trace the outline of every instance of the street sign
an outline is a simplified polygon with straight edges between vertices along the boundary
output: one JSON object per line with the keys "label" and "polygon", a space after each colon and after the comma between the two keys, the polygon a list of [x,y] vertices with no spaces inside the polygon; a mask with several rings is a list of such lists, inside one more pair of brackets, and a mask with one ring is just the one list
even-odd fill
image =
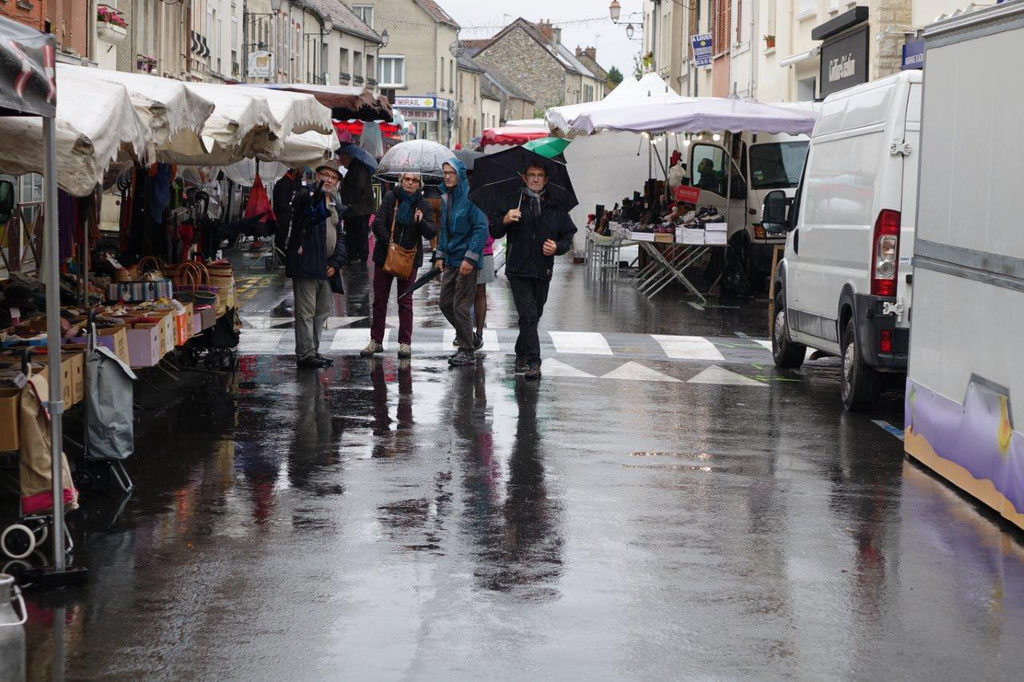
{"label": "street sign", "polygon": [[711,33],[704,33],[691,36],[691,44],[693,53],[693,57],[697,66],[710,66],[713,53],[713,39]]}
{"label": "street sign", "polygon": [[902,63],[901,67],[903,70],[916,69],[924,69],[925,47],[923,40],[907,42],[902,48]]}
{"label": "street sign", "polygon": [[248,59],[248,76],[255,78],[272,78],[274,70],[274,58],[272,53],[264,50],[256,51],[250,53]]}

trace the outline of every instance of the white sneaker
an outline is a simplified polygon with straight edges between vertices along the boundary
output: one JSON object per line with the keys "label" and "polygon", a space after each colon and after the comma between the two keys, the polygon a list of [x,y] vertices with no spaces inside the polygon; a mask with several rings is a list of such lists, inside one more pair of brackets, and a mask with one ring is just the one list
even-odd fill
{"label": "white sneaker", "polygon": [[399,344],[399,347],[397,355],[400,358],[411,358],[411,344]]}
{"label": "white sneaker", "polygon": [[371,340],[368,344],[359,354],[363,357],[370,357],[375,354],[383,352],[383,346],[379,343],[375,341]]}

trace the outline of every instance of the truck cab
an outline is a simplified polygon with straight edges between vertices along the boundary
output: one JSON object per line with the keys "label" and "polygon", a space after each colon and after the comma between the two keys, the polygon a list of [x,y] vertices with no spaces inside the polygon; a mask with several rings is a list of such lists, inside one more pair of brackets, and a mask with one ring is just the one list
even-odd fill
{"label": "truck cab", "polygon": [[744,133],[735,135],[726,134],[723,143],[704,137],[690,141],[688,160],[692,186],[701,189],[700,205],[716,207],[720,214],[727,217],[729,245],[741,256],[752,283],[767,281],[770,271],[773,246],[785,244],[785,234],[768,234],[761,224],[762,206],[769,191],[781,190],[791,200],[795,195],[806,157],[809,140],[807,136],[776,135]]}

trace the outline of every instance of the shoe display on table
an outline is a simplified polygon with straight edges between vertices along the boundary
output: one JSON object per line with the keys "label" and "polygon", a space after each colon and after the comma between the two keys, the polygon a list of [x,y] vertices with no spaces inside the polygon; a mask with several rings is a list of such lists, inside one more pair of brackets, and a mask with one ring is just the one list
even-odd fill
{"label": "shoe display on table", "polygon": [[525,372],[525,380],[536,380],[541,378],[541,361],[531,361],[529,364]]}
{"label": "shoe display on table", "polygon": [[370,357],[376,354],[383,352],[383,345],[373,340],[371,340],[368,344],[359,354],[363,357]]}
{"label": "shoe display on table", "polygon": [[411,358],[411,345],[403,343],[399,345],[397,356],[400,358]]}
{"label": "shoe display on table", "polygon": [[476,360],[474,352],[460,349],[459,351],[448,360],[449,365],[454,366],[466,366],[475,364]]}
{"label": "shoe display on table", "polygon": [[314,356],[308,356],[310,357],[302,358],[297,360],[297,367],[302,368],[321,369],[326,367],[327,363],[323,360]]}

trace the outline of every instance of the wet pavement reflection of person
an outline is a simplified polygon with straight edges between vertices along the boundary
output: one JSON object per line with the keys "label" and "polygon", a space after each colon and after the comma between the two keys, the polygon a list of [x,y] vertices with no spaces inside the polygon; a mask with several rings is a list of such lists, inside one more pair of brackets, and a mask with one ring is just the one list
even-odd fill
{"label": "wet pavement reflection of person", "polygon": [[341,427],[331,419],[331,407],[328,400],[327,384],[333,373],[341,371],[333,368],[324,374],[304,373],[297,376],[298,390],[295,400],[295,416],[288,459],[288,478],[292,486],[299,489],[310,489],[318,471],[339,461],[338,444],[341,438]]}
{"label": "wet pavement reflection of person", "polygon": [[[372,388],[373,421],[372,432],[374,439],[372,456],[376,458],[390,457],[399,452],[407,452],[413,447],[411,430],[413,426],[413,396],[411,362],[405,358],[392,365],[390,358],[373,358],[370,373]],[[394,432],[392,428],[388,390],[388,382],[394,382],[397,377],[398,397]]]}
{"label": "wet pavement reflection of person", "polygon": [[465,431],[464,437],[475,446],[468,451],[464,484],[468,493],[466,512],[477,550],[478,565],[474,572],[477,581],[484,589],[506,592],[521,588],[540,589],[539,597],[555,596],[557,590],[550,584],[561,575],[562,541],[560,530],[561,505],[549,497],[543,461],[546,453],[537,415],[539,387],[520,379],[515,382],[514,395],[519,410],[504,489],[500,487],[501,467],[495,455],[491,431],[486,418],[486,399],[483,382],[476,382],[459,393],[463,402],[468,395],[475,400],[471,405],[453,405],[463,417],[455,422]]}

